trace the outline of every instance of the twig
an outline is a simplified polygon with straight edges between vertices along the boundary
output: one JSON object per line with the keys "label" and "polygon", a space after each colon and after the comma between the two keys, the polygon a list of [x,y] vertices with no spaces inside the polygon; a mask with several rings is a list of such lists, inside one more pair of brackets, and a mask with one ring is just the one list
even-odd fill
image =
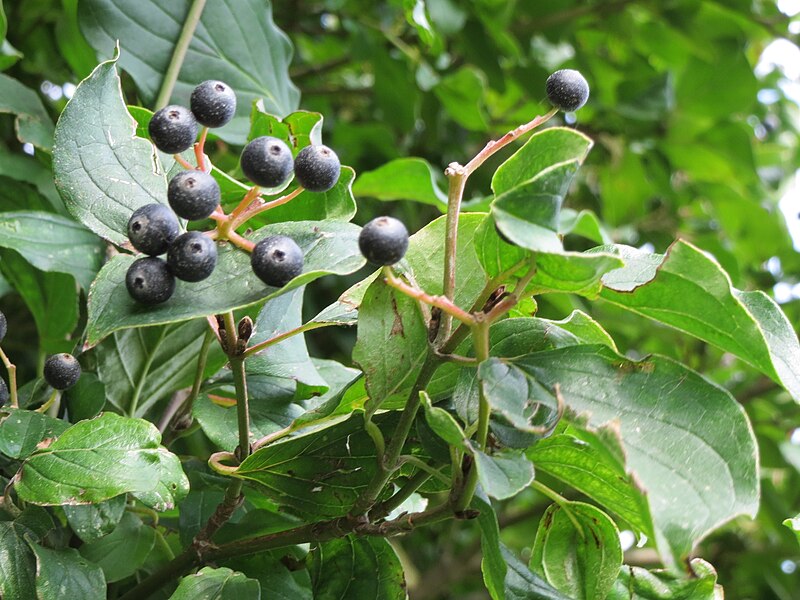
{"label": "twig", "polygon": [[18,408],[18,399],[16,375],[16,367],[10,360],[2,349],[0,347],[0,359],[7,370],[8,374],[8,384],[11,407]]}
{"label": "twig", "polygon": [[168,104],[184,60],[195,31],[199,23],[205,5],[207,0],[193,0],[174,48],[173,53],[161,84],[159,92],[155,102],[155,108],[160,109]]}
{"label": "twig", "polygon": [[385,283],[410,297],[421,301],[425,303],[438,308],[462,322],[469,324],[474,323],[475,320],[473,316],[456,305],[451,300],[444,296],[432,296],[420,289],[407,284],[395,276],[390,267],[385,267],[383,271]]}
{"label": "twig", "polygon": [[[443,290],[444,296],[450,300],[454,299],[456,284],[456,260],[458,229],[458,219],[465,186],[469,176],[491,156],[505,146],[544,123],[557,113],[558,109],[554,108],[544,115],[538,116],[531,121],[510,131],[497,140],[488,142],[484,148],[464,166],[454,162],[449,165],[445,171],[449,182],[448,193],[448,208],[446,216],[446,227]],[[437,346],[441,347],[451,332],[452,322],[452,316],[447,314],[443,317],[436,341]]]}

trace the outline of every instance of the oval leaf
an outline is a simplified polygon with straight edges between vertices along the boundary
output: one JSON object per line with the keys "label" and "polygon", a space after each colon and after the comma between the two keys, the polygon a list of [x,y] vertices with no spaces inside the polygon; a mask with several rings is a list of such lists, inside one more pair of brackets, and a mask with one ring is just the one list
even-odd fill
{"label": "oval leaf", "polygon": [[125,285],[125,273],[135,257],[119,254],[104,266],[90,289],[88,304],[87,345],[94,345],[111,332],[130,327],[170,323],[217,314],[269,299],[327,274],[344,275],[358,270],[365,263],[356,243],[361,228],[348,223],[334,222],[292,222],[264,227],[250,237],[254,242],[275,234],[288,235],[296,241],[305,254],[304,272],[282,289],[267,286],[254,275],[250,267],[250,255],[227,244],[219,249],[217,266],[211,276],[202,282],[194,283],[179,282],[172,298],[163,304],[153,307],[143,307],[130,298]]}
{"label": "oval leaf", "polygon": [[783,385],[796,400],[800,403],[800,344],[791,324],[777,304],[761,291],[746,292],[734,288],[729,277],[716,260],[688,242],[677,240],[665,255],[651,254],[628,247],[610,247],[621,252],[627,266],[604,275],[602,298],[629,310],[694,336],[735,355]]}
{"label": "oval leaf", "polygon": [[159,446],[160,435],[155,426],[144,420],[124,418],[109,412],[94,419],[80,422],[66,430],[48,447],[27,458],[17,475],[16,490],[20,497],[30,503],[43,505],[83,504],[103,501],[127,492],[156,492],[162,484],[177,496],[188,491],[188,481],[182,471],[178,459],[164,448]]}
{"label": "oval leaf", "polygon": [[[237,112],[232,122],[216,132],[231,143],[243,144],[248,133],[250,109],[256,100],[262,100],[267,111],[281,115],[287,114],[297,106],[300,94],[289,78],[288,67],[292,57],[292,44],[273,21],[271,4],[262,0],[215,0],[205,5],[199,24],[192,37],[171,98],[172,102],[187,105],[193,88],[210,77],[226,82],[237,93]],[[190,0],[172,0],[166,3],[155,0],[143,0],[132,3],[126,0],[82,0],[79,15],[82,30],[90,44],[100,53],[108,53],[119,39],[125,52],[120,61],[121,66],[132,76],[147,103],[154,103],[191,5]]]}
{"label": "oval leaf", "polygon": [[567,502],[562,505],[554,504],[547,509],[542,517],[534,544],[530,563],[532,570],[544,576],[550,584],[563,593],[577,600],[604,600],[612,588],[619,572],[623,559],[618,530],[613,521],[600,510],[591,505],[578,502]]}
{"label": "oval leaf", "polygon": [[166,177],[159,169],[154,147],[149,141],[136,136],[136,123],[127,110],[124,100],[114,58],[97,66],[90,76],[81,82],[62,113],[56,126],[53,153],[53,170],[56,186],[70,213],[93,232],[114,244],[121,245],[126,243],[127,224],[133,211],[146,203],[166,203]]}
{"label": "oval leaf", "polygon": [[249,578],[243,574],[224,567],[219,568],[205,567],[196,573],[185,577],[181,580],[175,592],[170,596],[170,600],[261,600],[261,590],[258,580]]}

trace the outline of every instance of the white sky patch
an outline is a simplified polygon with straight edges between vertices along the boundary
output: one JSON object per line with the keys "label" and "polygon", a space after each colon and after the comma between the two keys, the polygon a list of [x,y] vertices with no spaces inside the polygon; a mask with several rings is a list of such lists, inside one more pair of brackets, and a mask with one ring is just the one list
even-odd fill
{"label": "white sky patch", "polygon": [[777,3],[778,9],[785,14],[789,16],[793,16],[800,12],[800,0],[778,0]]}

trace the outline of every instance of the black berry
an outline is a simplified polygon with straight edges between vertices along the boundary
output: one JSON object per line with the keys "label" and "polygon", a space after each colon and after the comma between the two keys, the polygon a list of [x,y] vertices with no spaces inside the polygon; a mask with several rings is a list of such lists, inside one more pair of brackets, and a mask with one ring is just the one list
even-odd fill
{"label": "black berry", "polygon": [[178,216],[190,220],[204,219],[211,215],[220,202],[220,189],[218,184],[211,174],[196,170],[178,172],[169,183],[167,193],[169,204]]}
{"label": "black berry", "polygon": [[208,236],[196,231],[181,234],[171,245],[167,253],[167,264],[171,273],[176,277],[184,281],[195,282],[205,279],[213,272],[217,262],[217,246]]}
{"label": "black berry", "polygon": [[228,85],[220,81],[214,80],[208,80],[198,85],[192,93],[190,101],[191,110],[198,122],[203,125],[212,128],[221,127],[228,123],[233,117],[236,109],[236,95]]}
{"label": "black berry", "polygon": [[139,303],[145,305],[156,305],[164,302],[171,297],[175,289],[175,279],[169,270],[166,262],[156,257],[146,257],[135,260],[130,266],[126,275],[126,286],[130,296]]}
{"label": "black berry", "polygon": [[292,238],[280,235],[275,235],[262,240],[256,244],[251,255],[251,266],[256,275],[266,284],[275,287],[282,287],[302,272],[304,259],[303,252]]}
{"label": "black berry", "polygon": [[8,401],[10,396],[6,381],[0,378],[0,407],[4,406]]}
{"label": "black berry", "polygon": [[65,390],[75,385],[78,381],[81,375],[81,368],[76,358],[70,354],[64,353],[49,356],[45,362],[43,372],[44,378],[49,385],[58,390]]}
{"label": "black berry", "polygon": [[4,313],[0,312],[0,343],[6,335],[7,331],[7,320]]}
{"label": "black berry", "polygon": [[128,223],[127,231],[129,239],[134,248],[148,255],[154,256],[165,253],[169,245],[179,235],[179,223],[173,212],[166,206],[158,203],[154,203],[140,207],[134,211]]}
{"label": "black berry", "polygon": [[408,247],[409,241],[408,231],[402,222],[392,217],[383,216],[375,218],[364,226],[359,236],[359,245],[361,252],[369,262],[379,265],[391,265],[403,258]]}
{"label": "black berry", "polygon": [[198,131],[198,123],[190,110],[182,106],[176,105],[169,105],[157,111],[151,119],[148,128],[151,139],[158,149],[165,153],[172,154],[183,152],[192,146],[196,139]]}
{"label": "black berry", "polygon": [[289,147],[282,141],[277,138],[269,136],[264,136],[253,139],[244,149],[240,158],[241,169],[246,177],[255,184],[262,187],[273,188],[282,185],[291,175],[293,168],[293,159]]}
{"label": "black berry", "polygon": [[322,145],[308,146],[302,149],[295,158],[294,165],[295,178],[302,187],[312,192],[324,192],[330,190],[339,179],[341,167],[339,159],[335,152],[326,146]]}
{"label": "black berry", "polygon": [[587,101],[589,97],[589,86],[586,80],[578,71],[570,69],[565,69],[554,72],[547,80],[546,85],[546,92],[549,100],[555,107],[563,111],[568,112],[577,110],[583,106]]}

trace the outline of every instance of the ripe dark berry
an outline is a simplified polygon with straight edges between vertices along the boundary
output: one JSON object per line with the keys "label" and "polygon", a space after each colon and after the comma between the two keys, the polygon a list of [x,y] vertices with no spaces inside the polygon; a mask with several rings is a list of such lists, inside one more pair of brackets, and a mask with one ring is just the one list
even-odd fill
{"label": "ripe dark berry", "polygon": [[0,342],[3,340],[7,332],[7,320],[4,313],[0,312]]}
{"label": "ripe dark berry", "polygon": [[158,203],[154,203],[140,207],[134,211],[128,223],[127,231],[129,239],[134,248],[148,255],[154,256],[165,253],[169,245],[179,235],[179,223],[174,213],[166,206]]}
{"label": "ripe dark berry", "polygon": [[364,226],[359,236],[359,245],[361,252],[369,262],[379,265],[393,265],[403,258],[408,247],[409,241],[408,231],[402,222],[392,217],[384,216],[375,218]]}
{"label": "ripe dark berry", "polygon": [[49,385],[58,390],[65,390],[75,385],[78,381],[81,375],[81,368],[76,358],[70,354],[64,353],[49,356],[45,362],[43,372],[44,378]]}
{"label": "ripe dark berry", "polygon": [[220,187],[212,175],[198,170],[181,171],[173,177],[169,183],[167,193],[169,204],[178,216],[190,220],[204,219],[211,215],[220,202]]}
{"label": "ripe dark berry", "polygon": [[151,140],[160,151],[170,154],[180,153],[191,147],[195,142],[198,131],[198,123],[190,110],[182,106],[176,105],[169,105],[155,112],[149,124],[148,129]]}
{"label": "ripe dark berry", "polygon": [[275,287],[282,287],[302,272],[304,259],[303,252],[292,238],[280,235],[276,235],[264,239],[256,244],[251,255],[251,266],[256,275],[266,284]]}
{"label": "ripe dark berry", "polygon": [[576,111],[586,103],[589,97],[589,86],[586,80],[578,71],[570,69],[565,69],[554,72],[547,80],[546,85],[546,91],[549,101],[557,108],[566,112]]}
{"label": "ripe dark berry", "polygon": [[263,136],[253,139],[244,149],[240,158],[241,169],[246,177],[255,184],[262,187],[273,188],[282,185],[291,175],[293,168],[293,158],[290,150],[284,142],[271,136]]}
{"label": "ripe dark berry", "polygon": [[339,178],[341,167],[339,159],[335,152],[326,146],[322,145],[308,146],[302,149],[295,158],[294,165],[295,178],[302,187],[312,192],[324,192],[333,188]]}
{"label": "ripe dark berry", "polygon": [[135,260],[130,266],[126,275],[126,286],[130,296],[139,303],[145,305],[156,305],[164,302],[171,297],[175,289],[175,278],[170,272],[165,261],[156,257],[146,257]]}
{"label": "ripe dark berry", "polygon": [[6,381],[0,378],[0,408],[5,405],[8,401],[10,396]]}
{"label": "ripe dark berry", "polygon": [[203,125],[212,128],[221,127],[228,123],[233,117],[236,109],[236,95],[228,85],[220,81],[214,80],[208,80],[198,85],[192,93],[190,101],[191,110],[198,122]]}
{"label": "ripe dark berry", "polygon": [[196,231],[192,231],[180,235],[171,245],[167,253],[167,264],[171,273],[176,277],[184,281],[195,282],[205,279],[213,272],[217,262],[217,246],[208,236]]}

